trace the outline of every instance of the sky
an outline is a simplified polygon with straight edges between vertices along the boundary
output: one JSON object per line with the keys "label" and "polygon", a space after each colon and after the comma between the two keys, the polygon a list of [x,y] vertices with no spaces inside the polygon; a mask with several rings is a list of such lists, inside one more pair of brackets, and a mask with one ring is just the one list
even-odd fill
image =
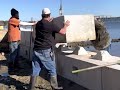
{"label": "sky", "polygon": [[[18,16],[20,16],[20,20],[26,21],[31,20],[32,17],[34,19],[32,20],[37,20],[41,19],[41,12],[43,8],[49,8],[51,10],[51,14],[54,18],[55,17],[59,16],[59,10],[60,4],[60,0],[0,0],[0,20],[7,20],[11,17],[10,12],[11,9],[14,8],[18,10],[20,15]],[[78,14],[76,15],[85,14],[92,14],[96,16],[100,15],[111,16],[120,16],[120,0],[62,0],[63,10],[63,14],[66,15],[74,15]]]}

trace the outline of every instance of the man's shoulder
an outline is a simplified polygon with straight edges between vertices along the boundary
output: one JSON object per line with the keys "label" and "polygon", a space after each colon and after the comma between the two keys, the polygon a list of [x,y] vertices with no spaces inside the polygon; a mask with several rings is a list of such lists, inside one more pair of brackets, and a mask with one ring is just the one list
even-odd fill
{"label": "man's shoulder", "polygon": [[18,20],[19,22],[19,19],[14,18],[16,17],[12,17],[8,20]]}
{"label": "man's shoulder", "polygon": [[48,25],[50,24],[53,23],[46,20],[42,20],[38,21],[36,25],[40,25],[42,24],[45,25],[43,24]]}
{"label": "man's shoulder", "polygon": [[9,22],[20,22],[19,19],[17,19],[13,17],[12,16],[9,20]]}
{"label": "man's shoulder", "polygon": [[41,20],[37,22],[36,25],[36,26],[40,25],[41,21]]}
{"label": "man's shoulder", "polygon": [[43,20],[39,20],[37,23],[41,22]]}

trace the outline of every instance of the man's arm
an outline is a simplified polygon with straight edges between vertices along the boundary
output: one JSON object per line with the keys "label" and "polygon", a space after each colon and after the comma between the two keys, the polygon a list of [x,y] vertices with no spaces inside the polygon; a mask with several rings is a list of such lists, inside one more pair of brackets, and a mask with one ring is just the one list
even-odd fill
{"label": "man's arm", "polygon": [[31,26],[36,24],[37,23],[33,23],[23,22],[18,23],[21,25],[26,25]]}
{"label": "man's arm", "polygon": [[66,34],[67,27],[70,25],[70,21],[67,20],[64,24],[64,27],[58,32],[61,34]]}

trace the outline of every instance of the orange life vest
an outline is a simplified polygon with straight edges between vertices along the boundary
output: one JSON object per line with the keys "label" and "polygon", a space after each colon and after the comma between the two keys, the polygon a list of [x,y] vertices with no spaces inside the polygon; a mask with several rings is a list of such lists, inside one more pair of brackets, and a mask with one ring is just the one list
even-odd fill
{"label": "orange life vest", "polygon": [[8,27],[8,42],[18,41],[21,40],[21,33],[19,29],[19,25],[20,21],[18,19],[14,18],[10,18],[9,20]]}

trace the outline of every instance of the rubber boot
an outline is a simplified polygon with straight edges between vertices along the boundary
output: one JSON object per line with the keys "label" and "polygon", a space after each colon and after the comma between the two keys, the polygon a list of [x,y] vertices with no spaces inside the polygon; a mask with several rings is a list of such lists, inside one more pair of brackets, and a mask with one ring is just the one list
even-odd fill
{"label": "rubber boot", "polygon": [[58,87],[57,76],[51,76],[50,78],[50,82],[53,89],[56,90],[62,90],[64,88],[62,87]]}
{"label": "rubber boot", "polygon": [[35,86],[36,80],[37,77],[35,76],[31,76],[30,79],[30,86],[29,90],[35,90]]}

